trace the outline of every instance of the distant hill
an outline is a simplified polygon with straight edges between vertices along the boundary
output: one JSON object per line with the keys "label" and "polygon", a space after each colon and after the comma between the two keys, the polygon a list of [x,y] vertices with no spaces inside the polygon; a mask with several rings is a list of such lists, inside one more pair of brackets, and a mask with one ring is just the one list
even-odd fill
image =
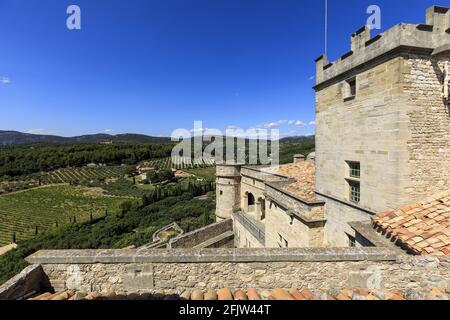
{"label": "distant hill", "polygon": [[295,137],[288,137],[281,139],[280,138],[280,143],[301,143],[310,141],[315,140],[315,136],[297,136]]}
{"label": "distant hill", "polygon": [[172,139],[165,137],[154,137],[137,134],[123,134],[115,135],[101,134],[85,135],[73,137],[65,137],[50,135],[45,135],[31,134],[14,131],[0,131],[0,145],[36,144],[37,143],[60,144],[89,143],[104,143],[125,144],[157,144],[170,143]]}

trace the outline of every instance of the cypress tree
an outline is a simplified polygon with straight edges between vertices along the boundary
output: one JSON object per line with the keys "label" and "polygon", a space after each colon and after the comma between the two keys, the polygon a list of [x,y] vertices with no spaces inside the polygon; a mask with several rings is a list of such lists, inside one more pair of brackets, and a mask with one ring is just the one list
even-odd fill
{"label": "cypress tree", "polygon": [[16,243],[16,232],[13,232],[12,239],[12,243]]}

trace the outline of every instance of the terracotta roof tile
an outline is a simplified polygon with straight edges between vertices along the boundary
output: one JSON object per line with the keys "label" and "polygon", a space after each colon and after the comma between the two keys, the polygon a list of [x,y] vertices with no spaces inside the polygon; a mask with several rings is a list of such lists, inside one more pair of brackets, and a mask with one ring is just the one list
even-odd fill
{"label": "terracotta roof tile", "polygon": [[450,243],[450,218],[450,189],[428,198],[422,202],[413,204],[404,208],[397,210],[390,210],[380,215],[373,218],[374,227],[389,233],[406,249],[414,254],[429,255],[450,255],[448,247]]}
{"label": "terracotta roof tile", "polygon": [[[433,288],[426,290],[409,290],[408,293],[395,289],[389,290],[347,289],[343,289],[337,293],[329,294],[323,290],[299,290],[294,288],[287,290],[279,288],[272,291],[251,289],[246,292],[238,289],[235,293],[235,299],[246,300],[244,299],[255,300],[399,300],[416,299],[420,296],[428,300],[449,300],[449,293],[445,289]],[[189,289],[180,294],[169,290],[159,291],[152,293],[137,293],[111,292],[101,293],[97,292],[85,293],[69,291],[61,291],[54,293],[39,293],[27,300],[133,300],[232,300],[231,290],[226,288],[217,291],[211,289],[205,292],[197,289]]]}
{"label": "terracotta roof tile", "polygon": [[281,165],[279,167],[269,168],[263,169],[263,171],[281,175],[287,176],[295,180],[295,181],[285,186],[283,189],[303,199],[308,201],[312,201],[316,200],[315,187],[315,165],[312,163],[304,161],[305,162],[300,162],[291,164]]}

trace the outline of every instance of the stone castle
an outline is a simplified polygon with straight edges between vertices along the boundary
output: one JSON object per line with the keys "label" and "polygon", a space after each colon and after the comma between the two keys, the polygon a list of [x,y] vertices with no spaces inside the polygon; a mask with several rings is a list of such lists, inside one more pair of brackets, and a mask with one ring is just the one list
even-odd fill
{"label": "stone castle", "polygon": [[25,259],[32,265],[0,287],[0,299],[79,299],[118,299],[130,296],[145,299],[149,293],[161,298],[173,297],[196,300],[200,298],[231,299],[330,299],[356,300],[450,299],[450,257],[450,8],[433,6],[427,10],[426,24],[401,24],[373,38],[366,26],[351,36],[351,51],[331,64],[325,55],[317,59],[316,89],[316,152],[307,156],[296,155],[294,163],[277,167],[251,167],[237,164],[217,165],[217,223],[179,236],[167,242],[160,240],[143,247],[114,250],[71,250],[39,251]]}
{"label": "stone castle", "polygon": [[426,11],[426,24],[400,24],[372,38],[369,27],[363,27],[351,36],[351,50],[336,61],[330,63],[325,55],[316,60],[316,153],[305,161],[299,156],[293,165],[281,166],[278,170],[236,165],[217,165],[217,220],[233,218],[236,246],[241,247],[344,247],[363,245],[366,241],[359,241],[360,235],[351,224],[355,222],[370,222],[371,218],[388,210],[401,208],[450,189],[450,124],[449,105],[450,57],[450,9],[434,6]]}

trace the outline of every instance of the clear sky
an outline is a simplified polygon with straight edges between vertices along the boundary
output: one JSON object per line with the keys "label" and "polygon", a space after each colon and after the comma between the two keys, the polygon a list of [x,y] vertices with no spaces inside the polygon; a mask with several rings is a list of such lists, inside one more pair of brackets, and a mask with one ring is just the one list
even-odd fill
{"label": "clear sky", "polygon": [[[237,126],[246,129],[254,127],[280,127],[282,135],[301,135],[314,133],[314,60],[324,52],[324,1],[283,0],[0,0],[0,129],[11,129],[35,133],[49,133],[67,136],[98,132],[121,133],[129,132],[156,135],[169,135],[176,128],[193,128],[193,120],[202,120],[204,127],[224,129],[228,126]],[[449,1],[435,0],[329,0],[329,56],[332,61],[350,50],[350,34],[365,24],[367,17],[366,8],[373,3],[382,9],[382,31],[398,23],[421,23],[425,21],[425,9],[432,4],[449,5]],[[82,30],[69,31],[66,26],[66,9],[71,3],[81,7]]]}

